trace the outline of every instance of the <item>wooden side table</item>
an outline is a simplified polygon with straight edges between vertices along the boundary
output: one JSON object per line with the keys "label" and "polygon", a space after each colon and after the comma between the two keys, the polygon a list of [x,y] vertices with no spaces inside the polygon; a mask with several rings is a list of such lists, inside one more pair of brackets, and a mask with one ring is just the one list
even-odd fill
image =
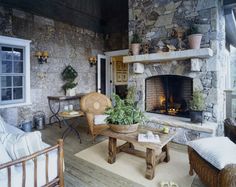
{"label": "wooden side table", "polygon": [[75,128],[73,123],[69,123],[68,120],[73,118],[77,118],[82,116],[85,114],[81,111],[75,111],[79,113],[78,114],[74,114],[72,115],[68,112],[59,112],[59,116],[62,117],[62,121],[65,126],[67,126],[67,129],[63,132],[62,137],[62,139],[65,139],[68,135],[71,132],[75,132],[77,136],[80,140],[80,144],[81,142],[81,138],[78,130]]}

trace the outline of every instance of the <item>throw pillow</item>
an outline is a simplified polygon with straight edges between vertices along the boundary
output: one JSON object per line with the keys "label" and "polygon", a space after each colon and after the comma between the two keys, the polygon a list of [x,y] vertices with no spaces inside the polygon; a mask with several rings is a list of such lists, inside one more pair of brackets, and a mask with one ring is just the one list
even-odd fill
{"label": "throw pillow", "polygon": [[201,139],[188,142],[188,145],[191,147],[204,159],[220,170],[224,168],[226,165],[231,164],[236,164],[236,144],[235,144],[227,137],[211,137],[209,138],[203,138]]}
{"label": "throw pillow", "polygon": [[5,122],[1,116],[0,117],[0,132],[6,132],[5,126]]}
{"label": "throw pillow", "polygon": [[107,124],[106,119],[108,116],[109,115],[95,115],[94,118],[94,125],[102,125]]}
{"label": "throw pillow", "polygon": [[41,135],[42,134],[38,131],[34,131],[36,132],[32,132],[20,134],[0,133],[0,141],[4,146],[10,157],[14,160],[18,159],[22,157],[27,156],[36,152],[43,149]]}

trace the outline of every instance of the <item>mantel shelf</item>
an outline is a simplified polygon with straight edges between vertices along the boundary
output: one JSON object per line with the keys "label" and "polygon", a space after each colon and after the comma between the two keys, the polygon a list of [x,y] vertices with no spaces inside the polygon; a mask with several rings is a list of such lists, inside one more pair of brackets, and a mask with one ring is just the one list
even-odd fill
{"label": "mantel shelf", "polygon": [[208,58],[212,56],[213,56],[213,51],[209,48],[203,48],[199,49],[191,49],[180,51],[165,52],[159,53],[148,54],[129,56],[124,56],[123,58],[123,62],[126,63],[138,63],[136,62],[143,63],[155,63],[168,61],[179,60],[191,59],[198,58],[202,59],[204,58]]}

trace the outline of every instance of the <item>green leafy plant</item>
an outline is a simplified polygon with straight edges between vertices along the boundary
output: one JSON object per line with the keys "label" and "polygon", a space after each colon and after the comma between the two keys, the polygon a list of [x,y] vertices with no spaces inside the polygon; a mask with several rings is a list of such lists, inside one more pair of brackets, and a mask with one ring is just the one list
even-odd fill
{"label": "green leafy plant", "polygon": [[190,105],[190,109],[194,111],[203,111],[205,107],[204,100],[204,98],[202,92],[198,90],[197,90],[193,91],[193,93],[192,98],[189,103]]}
{"label": "green leafy plant", "polygon": [[196,24],[192,23],[190,26],[190,28],[188,32],[188,35],[196,34],[200,34],[198,27]]}
{"label": "green leafy plant", "polygon": [[136,101],[135,103],[135,90],[134,88],[130,88],[128,91],[128,94],[126,99],[122,100],[118,95],[114,94],[113,93],[112,98],[115,104],[113,107],[109,108],[107,108],[105,114],[109,115],[108,116],[106,119],[106,120],[109,124],[122,125],[129,125],[138,123],[142,122],[145,118],[145,117],[142,111],[138,108],[137,103]]}
{"label": "green leafy plant", "polygon": [[67,91],[65,90],[71,89],[77,86],[77,83],[74,82],[75,78],[79,75],[78,74],[74,68],[70,65],[68,65],[64,70],[62,73],[62,78],[65,82],[66,80],[66,82],[62,87],[65,92]]}
{"label": "green leafy plant", "polygon": [[134,33],[131,41],[132,44],[137,43],[141,43],[142,41],[138,34],[136,33]]}

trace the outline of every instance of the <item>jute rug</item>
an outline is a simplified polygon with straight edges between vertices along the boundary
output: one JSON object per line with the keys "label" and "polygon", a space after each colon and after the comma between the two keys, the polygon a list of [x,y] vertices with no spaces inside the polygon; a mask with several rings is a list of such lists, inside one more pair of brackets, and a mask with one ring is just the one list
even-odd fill
{"label": "jute rug", "polygon": [[[111,164],[107,163],[108,151],[108,139],[102,142],[88,148],[80,152],[75,154],[76,157],[83,159],[102,168],[121,176],[130,180],[148,187],[156,187],[160,186],[160,181],[172,181],[176,183],[181,187],[191,187],[194,177],[188,176],[189,167],[187,153],[174,149],[170,149],[170,161],[167,163],[164,162],[156,166],[156,171],[155,176],[153,180],[149,180],[145,178],[145,174],[146,166],[145,159],[140,158],[126,153],[121,153],[117,154],[115,163]],[[122,141],[118,141],[118,145],[123,143]]]}

